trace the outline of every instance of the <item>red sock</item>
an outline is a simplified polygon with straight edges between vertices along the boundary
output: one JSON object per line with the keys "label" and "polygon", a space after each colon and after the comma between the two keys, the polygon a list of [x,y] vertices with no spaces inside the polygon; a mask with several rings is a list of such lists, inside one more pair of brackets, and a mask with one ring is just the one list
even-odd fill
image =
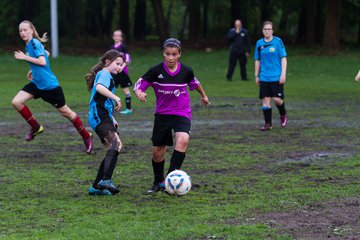
{"label": "red sock", "polygon": [[19,111],[18,111],[23,118],[24,118],[34,131],[38,130],[40,128],[40,124],[39,123],[35,118],[30,110],[27,106],[25,106]]}
{"label": "red sock", "polygon": [[71,121],[74,126],[77,130],[84,140],[90,137],[90,134],[89,133],[85,128],[81,120],[77,115],[72,121]]}

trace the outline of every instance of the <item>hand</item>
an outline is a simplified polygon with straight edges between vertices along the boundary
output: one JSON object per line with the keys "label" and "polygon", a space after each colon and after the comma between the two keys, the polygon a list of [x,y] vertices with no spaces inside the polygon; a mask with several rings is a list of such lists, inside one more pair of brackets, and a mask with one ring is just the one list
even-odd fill
{"label": "hand", "polygon": [[119,125],[118,124],[118,123],[114,117],[113,118],[114,127],[117,129]]}
{"label": "hand", "polygon": [[202,106],[206,108],[208,104],[209,106],[210,104],[208,97],[205,95],[205,96],[201,98],[201,102]]}
{"label": "hand", "polygon": [[256,78],[255,76],[255,81],[257,86],[260,86],[260,81],[258,75]]}
{"label": "hand", "polygon": [[286,81],[286,77],[282,75],[280,77],[279,84],[283,85],[283,83],[284,85]]}
{"label": "hand", "polygon": [[21,51],[15,51],[14,54],[14,56],[16,59],[23,60],[26,58],[26,54],[25,54]]}
{"label": "hand", "polygon": [[121,107],[121,99],[119,98],[115,100],[116,104],[115,109],[114,107],[115,112],[119,112]]}
{"label": "hand", "polygon": [[138,88],[135,92],[136,97],[141,101],[143,102],[147,102],[146,101],[147,94],[139,89]]}
{"label": "hand", "polygon": [[30,70],[27,75],[27,78],[30,82],[33,78],[32,71]]}
{"label": "hand", "polygon": [[355,78],[355,81],[360,81],[360,71],[359,71]]}
{"label": "hand", "polygon": [[245,53],[246,57],[249,57],[250,53],[248,52]]}

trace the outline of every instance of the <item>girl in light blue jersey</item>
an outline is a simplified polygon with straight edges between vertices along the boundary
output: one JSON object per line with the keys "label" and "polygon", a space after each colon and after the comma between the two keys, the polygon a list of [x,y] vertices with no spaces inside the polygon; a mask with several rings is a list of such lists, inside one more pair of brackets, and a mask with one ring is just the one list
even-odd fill
{"label": "girl in light blue jersey", "polygon": [[257,85],[260,86],[260,97],[262,100],[262,107],[265,123],[261,130],[264,131],[272,130],[272,115],[271,100],[273,100],[279,111],[280,115],[280,122],[282,127],[285,127],[287,123],[287,118],[284,100],[284,86],[286,79],[286,75],[287,63],[285,46],[280,38],[273,36],[273,23],[267,20],[263,25],[263,32],[264,38],[257,41],[254,54],[255,64],[255,80]]}
{"label": "girl in light blue jersey", "polygon": [[61,115],[69,119],[82,137],[85,144],[86,150],[87,153],[91,153],[93,145],[91,135],[85,128],[81,120],[65,103],[65,98],[61,87],[56,77],[51,70],[47,52],[41,44],[47,41],[46,33],[40,38],[33,24],[30,21],[26,20],[20,23],[19,28],[19,33],[22,39],[26,44],[25,53],[19,50],[14,52],[14,57],[19,60],[25,60],[29,65],[31,69],[28,74],[29,83],[23,87],[23,89],[19,91],[12,101],[13,106],[28,123],[31,127],[31,130],[24,140],[29,141],[33,140],[35,136],[43,132],[44,128],[35,118],[29,108],[24,104],[31,99],[41,98],[55,107]]}
{"label": "girl in light blue jersey", "polygon": [[119,192],[118,188],[113,183],[111,179],[117,160],[122,144],[117,131],[118,124],[112,114],[119,111],[121,106],[121,99],[115,95],[115,84],[113,76],[121,72],[126,66],[121,54],[115,50],[109,50],[101,57],[99,63],[97,63],[85,77],[87,83],[88,89],[91,93],[88,120],[91,127],[97,134],[102,142],[107,148],[106,154],[100,166],[95,180],[89,190],[89,195],[113,195]]}

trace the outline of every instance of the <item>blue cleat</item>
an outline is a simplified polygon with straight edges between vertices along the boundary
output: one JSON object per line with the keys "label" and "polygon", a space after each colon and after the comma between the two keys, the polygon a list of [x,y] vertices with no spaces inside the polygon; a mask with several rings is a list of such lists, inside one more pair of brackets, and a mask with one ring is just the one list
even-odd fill
{"label": "blue cleat", "polygon": [[120,114],[124,114],[127,115],[132,114],[133,111],[130,109],[126,109],[124,110],[119,112]]}
{"label": "blue cleat", "polygon": [[119,193],[119,189],[113,184],[112,180],[100,180],[97,185],[97,187],[98,189],[107,190],[111,192],[113,196],[114,195],[116,194]]}
{"label": "blue cleat", "polygon": [[111,196],[112,194],[109,190],[105,189],[97,189],[92,186],[90,186],[88,192],[89,190],[89,195],[102,195]]}

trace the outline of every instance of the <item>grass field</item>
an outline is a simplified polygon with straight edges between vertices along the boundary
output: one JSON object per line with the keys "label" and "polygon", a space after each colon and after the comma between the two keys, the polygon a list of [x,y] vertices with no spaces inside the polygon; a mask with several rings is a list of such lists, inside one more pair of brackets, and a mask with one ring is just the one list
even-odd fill
{"label": "grass field", "polygon": [[[87,195],[87,189],[92,182],[105,152],[99,140],[95,138],[95,154],[85,155],[81,139],[70,123],[47,104],[39,100],[28,102],[37,119],[45,126],[45,132],[30,143],[23,141],[29,127],[11,105],[12,98],[26,82],[27,64],[13,59],[11,55],[0,55],[0,187],[0,239],[356,239],[360,239],[360,93],[360,85],[353,80],[359,68],[360,52],[343,52],[336,56],[313,55],[305,49],[289,50],[287,82],[285,90],[289,122],[288,127],[281,129],[276,108],[273,112],[273,131],[264,133],[259,130],[263,121],[257,85],[252,81],[240,81],[238,65],[232,82],[226,82],[227,51],[200,52],[196,51],[184,51],[182,58],[184,63],[193,67],[195,74],[202,83],[211,101],[211,106],[205,110],[200,107],[200,99],[196,92],[191,93],[193,110],[192,136],[183,169],[192,177],[194,187],[187,196],[173,197],[160,193],[155,196],[146,196],[142,194],[151,184],[152,180],[150,135],[152,128],[154,104],[154,94],[149,90],[148,102],[143,104],[134,99],[134,115],[116,117],[120,124],[120,133],[124,146],[112,179],[120,186],[121,193],[111,197],[92,197]],[[67,104],[87,123],[87,110],[89,97],[83,76],[99,57],[62,56],[51,61],[52,68],[59,79],[65,93]],[[161,52],[153,50],[134,50],[130,73],[133,83],[151,66],[161,61]],[[253,77],[253,61],[249,58],[248,75]],[[169,161],[171,148],[165,157]]]}

